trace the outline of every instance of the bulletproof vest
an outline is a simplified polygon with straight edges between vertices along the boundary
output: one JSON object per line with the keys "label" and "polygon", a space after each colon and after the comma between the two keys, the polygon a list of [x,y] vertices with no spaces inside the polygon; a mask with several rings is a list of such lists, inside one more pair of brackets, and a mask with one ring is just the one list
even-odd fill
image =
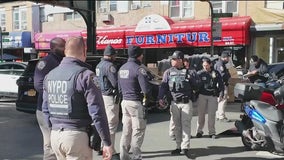
{"label": "bulletproof vest", "polygon": [[75,87],[77,78],[79,73],[83,72],[86,68],[79,66],[71,65],[65,66],[60,66],[51,71],[46,77],[44,84],[48,94],[48,106],[51,117],[66,119],[88,119],[89,117],[86,100],[85,101],[84,93],[76,91]]}
{"label": "bulletproof vest", "polygon": [[201,91],[201,94],[204,90],[205,93],[209,94],[213,94],[215,97],[218,93],[217,82],[218,81],[217,76],[217,71],[214,70],[209,73],[203,70],[202,69],[200,76],[201,80],[203,84],[203,91]]}
{"label": "bulletproof vest", "polygon": [[169,69],[169,80],[168,82],[170,91],[173,92],[178,92],[182,93],[189,92],[189,88],[191,88],[188,77],[189,75],[186,69],[183,69],[179,70],[173,67]]}
{"label": "bulletproof vest", "polygon": [[113,88],[110,81],[108,80],[107,76],[109,69],[112,64],[109,62],[104,60],[102,61],[97,65],[96,70],[96,75],[98,78],[99,83],[101,91],[105,94],[108,95],[113,93]]}

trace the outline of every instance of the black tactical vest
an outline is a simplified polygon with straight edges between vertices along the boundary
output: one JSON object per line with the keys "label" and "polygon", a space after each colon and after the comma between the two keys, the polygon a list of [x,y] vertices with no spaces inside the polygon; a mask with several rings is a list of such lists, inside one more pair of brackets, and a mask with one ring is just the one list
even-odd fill
{"label": "black tactical vest", "polygon": [[88,109],[87,108],[87,104],[83,92],[76,91],[75,87],[77,78],[79,73],[83,72],[86,68],[79,66],[71,65],[65,66],[60,66],[49,72],[45,79],[44,84],[48,94],[48,107],[51,117],[67,119],[89,119]]}
{"label": "black tactical vest", "polygon": [[96,75],[98,78],[99,83],[100,87],[101,90],[103,94],[107,95],[111,95],[113,92],[113,88],[110,81],[109,81],[107,77],[107,73],[109,69],[112,64],[109,62],[104,60],[102,61],[97,65],[96,70]]}
{"label": "black tactical vest", "polygon": [[181,93],[183,95],[191,95],[191,88],[189,78],[190,78],[188,73],[187,69],[183,69],[179,70],[173,67],[169,69],[169,81],[168,79],[169,89],[170,91],[176,93]]}

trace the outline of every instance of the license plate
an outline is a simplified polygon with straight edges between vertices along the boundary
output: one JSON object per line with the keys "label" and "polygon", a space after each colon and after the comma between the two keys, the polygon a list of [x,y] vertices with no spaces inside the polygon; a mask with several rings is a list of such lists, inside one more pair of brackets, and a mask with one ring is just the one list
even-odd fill
{"label": "license plate", "polygon": [[36,95],[36,91],[34,89],[30,89],[30,91],[29,89],[27,95],[30,96],[35,96]]}

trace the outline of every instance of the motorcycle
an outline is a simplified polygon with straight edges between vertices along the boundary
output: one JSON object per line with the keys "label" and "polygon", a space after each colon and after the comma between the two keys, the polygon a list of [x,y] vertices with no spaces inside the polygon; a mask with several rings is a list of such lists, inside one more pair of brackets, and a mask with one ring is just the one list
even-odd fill
{"label": "motorcycle", "polygon": [[242,100],[242,111],[244,112],[241,116],[241,120],[237,120],[235,123],[236,127],[241,134],[242,143],[243,143],[246,149],[253,150],[260,150],[262,149],[278,155],[284,155],[284,110],[277,109],[283,107],[284,101],[284,85],[281,86],[274,91],[272,96],[274,100],[272,104],[263,101],[259,98],[263,97],[264,88],[256,84],[248,83],[236,83],[234,90],[234,96]]}

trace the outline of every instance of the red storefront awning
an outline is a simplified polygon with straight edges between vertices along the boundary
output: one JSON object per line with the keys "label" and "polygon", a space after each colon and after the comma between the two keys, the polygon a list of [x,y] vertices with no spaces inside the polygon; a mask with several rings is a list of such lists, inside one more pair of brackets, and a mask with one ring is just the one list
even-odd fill
{"label": "red storefront awning", "polygon": [[[126,41],[126,46],[131,45],[138,45],[144,48],[161,48],[184,47],[201,47],[210,46],[210,41],[211,23],[210,19],[206,20],[193,20],[175,23],[170,25],[171,29],[165,31],[159,32],[161,31],[136,32],[133,30],[129,30],[125,31]],[[251,23],[251,19],[248,15],[244,17],[219,18],[219,20],[222,24],[222,36],[220,40],[214,40],[214,46],[225,46],[246,45],[250,44],[250,39],[249,30]]]}
{"label": "red storefront awning", "polygon": [[[110,43],[115,49],[122,49],[126,48],[130,45],[137,45],[142,47],[140,48],[163,48],[186,47],[206,47],[210,46],[211,39],[210,35],[211,29],[210,19],[204,20],[191,20],[174,23],[165,18],[164,22],[167,26],[163,28],[161,23],[154,27],[145,25],[141,27],[140,21],[137,26],[106,27],[101,28],[97,28],[96,33],[97,34],[96,41],[96,49],[103,50]],[[214,40],[214,46],[227,46],[250,45],[250,37],[249,30],[251,23],[251,19],[248,15],[242,17],[219,18],[219,20],[222,24],[222,30],[221,39],[217,40]],[[66,39],[71,36],[83,36],[86,40],[87,36],[87,33],[85,29],[84,31],[71,31],[61,32],[39,33],[35,34],[35,49],[49,49],[49,41],[54,37],[61,37]],[[145,30],[141,30],[144,26]],[[151,28],[159,28],[151,30]]]}
{"label": "red storefront awning", "polygon": [[68,37],[75,36],[81,36],[81,32],[83,31],[79,30],[81,31],[68,31],[52,32],[46,32],[36,33],[34,36],[34,38],[35,48],[39,50],[45,50],[50,49],[50,40],[56,37],[60,37],[66,40]]}

